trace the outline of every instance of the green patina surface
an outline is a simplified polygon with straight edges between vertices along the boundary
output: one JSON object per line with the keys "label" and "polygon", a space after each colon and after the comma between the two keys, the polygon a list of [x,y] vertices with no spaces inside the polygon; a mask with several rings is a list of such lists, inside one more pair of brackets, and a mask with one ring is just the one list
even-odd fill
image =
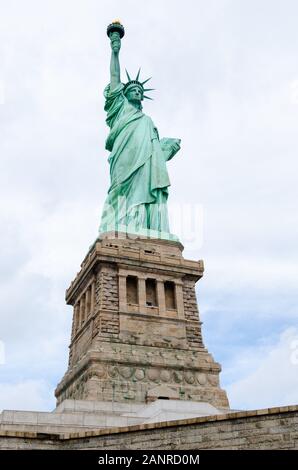
{"label": "green patina surface", "polygon": [[180,148],[180,139],[170,138],[159,139],[158,131],[151,118],[142,112],[142,102],[145,96],[144,83],[139,81],[139,72],[135,80],[131,80],[128,74],[128,82],[124,86],[121,82],[120,75],[119,53],[121,45],[121,40],[118,32],[113,32],[110,36],[112,52],[110,67],[110,84],[104,89],[106,118],[110,131],[106,143],[106,148],[110,153],[109,158],[111,182],[103,211],[99,233],[118,231],[141,235],[147,237],[177,240],[176,236],[170,233],[167,204],[170,182],[167,170],[166,162],[172,158]]}

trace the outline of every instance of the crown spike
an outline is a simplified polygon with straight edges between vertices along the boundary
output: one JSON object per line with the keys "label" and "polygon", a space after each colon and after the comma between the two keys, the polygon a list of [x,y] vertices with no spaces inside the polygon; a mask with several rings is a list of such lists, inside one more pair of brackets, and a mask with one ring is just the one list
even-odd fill
{"label": "crown spike", "polygon": [[150,99],[148,100],[152,100],[154,99],[145,95],[143,95],[143,98]]}
{"label": "crown spike", "polygon": [[147,79],[143,82],[142,81],[142,85],[143,85],[149,81],[152,77],[151,77]]}
{"label": "crown spike", "polygon": [[128,69],[125,69],[127,77],[128,80],[131,81],[131,79],[127,70]]}
{"label": "crown spike", "polygon": [[145,92],[150,91],[156,90],[154,89],[144,89],[143,91]]}
{"label": "crown spike", "polygon": [[135,80],[138,81],[141,69],[140,67],[139,69]]}

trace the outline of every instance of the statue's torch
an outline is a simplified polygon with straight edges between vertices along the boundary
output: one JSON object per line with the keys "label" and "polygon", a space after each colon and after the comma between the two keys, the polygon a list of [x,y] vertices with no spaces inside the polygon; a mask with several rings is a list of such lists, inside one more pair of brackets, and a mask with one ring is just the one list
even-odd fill
{"label": "statue's torch", "polygon": [[107,30],[107,34],[109,38],[112,33],[117,32],[119,35],[121,40],[124,37],[125,33],[124,27],[123,26],[120,22],[119,20],[115,20],[110,24],[108,25]]}

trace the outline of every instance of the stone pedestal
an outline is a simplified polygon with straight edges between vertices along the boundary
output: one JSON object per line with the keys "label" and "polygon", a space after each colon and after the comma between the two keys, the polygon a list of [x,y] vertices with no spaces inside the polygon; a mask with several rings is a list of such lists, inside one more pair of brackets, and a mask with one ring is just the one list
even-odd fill
{"label": "stone pedestal", "polygon": [[229,408],[226,394],[219,386],[220,365],[215,362],[204,346],[201,334],[201,328],[195,292],[195,283],[202,277],[204,269],[202,261],[185,260],[182,255],[183,247],[179,242],[153,239],[130,239],[108,234],[95,243],[81,265],[81,269],[66,293],[66,302],[74,307],[68,370],[56,389],[57,405],[66,399],[111,402],[147,403],[159,399],[168,399],[205,402],[218,408]]}

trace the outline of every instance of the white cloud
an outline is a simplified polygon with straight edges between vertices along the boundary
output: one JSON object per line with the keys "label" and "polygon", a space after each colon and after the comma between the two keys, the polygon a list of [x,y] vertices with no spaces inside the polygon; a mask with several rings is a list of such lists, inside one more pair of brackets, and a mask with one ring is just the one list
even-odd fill
{"label": "white cloud", "polygon": [[0,340],[0,365],[6,364],[5,363],[5,346],[4,342]]}
{"label": "white cloud", "polygon": [[0,383],[0,409],[13,410],[42,411],[47,411],[53,407],[54,403],[50,398],[51,394],[50,388],[46,381],[42,380],[29,380],[24,382],[12,383]]}
{"label": "white cloud", "polygon": [[230,384],[226,388],[230,401],[231,407],[237,409],[251,409],[264,408],[278,406],[284,406],[298,403],[298,362],[296,361],[298,345],[298,328],[289,328],[282,333],[277,343],[270,345],[262,345],[242,350],[237,358],[229,364],[233,374],[242,378]]}

